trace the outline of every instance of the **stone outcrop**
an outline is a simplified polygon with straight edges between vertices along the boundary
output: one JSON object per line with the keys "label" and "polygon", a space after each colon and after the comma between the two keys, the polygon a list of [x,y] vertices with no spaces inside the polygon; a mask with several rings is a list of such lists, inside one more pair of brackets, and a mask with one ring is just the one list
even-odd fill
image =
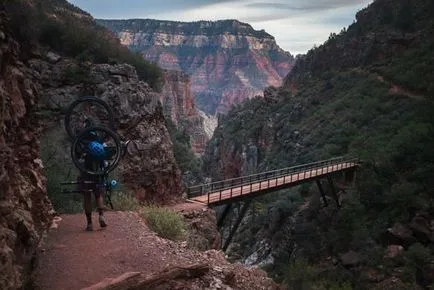
{"label": "stone outcrop", "polygon": [[402,246],[398,245],[389,245],[386,250],[385,253],[384,257],[386,258],[393,259],[402,255],[404,251],[404,249]]}
{"label": "stone outcrop", "polygon": [[199,208],[197,209],[191,209],[181,210],[180,212],[184,217],[189,225],[189,235],[187,239],[187,245],[189,248],[196,249],[203,251],[212,249],[219,250],[221,246],[221,237],[217,227],[217,222],[216,215],[215,211],[208,208]]}
{"label": "stone outcrop", "polygon": [[343,266],[348,267],[352,267],[357,266],[360,262],[361,261],[360,256],[359,254],[353,251],[349,251],[349,252],[342,254],[339,257],[341,262]]}
{"label": "stone outcrop", "polygon": [[282,80],[293,66],[294,58],[277,45],[274,38],[263,30],[259,31],[254,30],[250,25],[234,20],[226,20],[213,22],[203,21],[188,23],[153,20],[131,19],[133,20],[99,20],[97,21],[117,34],[123,44],[127,45],[131,49],[142,54],[145,59],[156,63],[164,69],[184,71],[191,76],[193,93],[200,109],[211,114],[225,112],[234,104],[257,95],[263,95],[263,89],[270,85],[279,86]]}
{"label": "stone outcrop", "polygon": [[164,74],[163,87],[160,97],[164,110],[164,114],[174,122],[178,129],[185,130],[190,137],[193,152],[200,154],[204,153],[206,145],[210,138],[209,134],[205,131],[206,125],[205,126],[206,119],[200,113],[195,104],[194,98],[191,91],[191,81],[188,75],[179,71],[166,71]]}
{"label": "stone outcrop", "polygon": [[17,289],[23,287],[29,273],[32,269],[32,262],[36,248],[51,221],[51,204],[46,195],[46,180],[43,174],[43,165],[39,158],[40,136],[39,120],[35,113],[35,107],[40,96],[39,85],[35,77],[35,73],[25,64],[20,60],[20,45],[9,32],[0,8],[0,63],[0,289]]}
{"label": "stone outcrop", "polygon": [[389,243],[392,244],[397,244],[406,247],[416,242],[416,240],[413,236],[412,230],[407,226],[405,224],[399,223],[395,223],[394,226],[388,229],[387,232],[389,236]]}
{"label": "stone outcrop", "polygon": [[[31,60],[32,65],[41,77],[44,89],[40,103],[41,108],[53,110],[66,107],[81,95],[90,95],[99,97],[108,103],[113,110],[119,135],[132,141],[129,148],[130,153],[125,156],[121,162],[119,172],[122,182],[134,191],[139,200],[164,203],[176,200],[181,197],[180,173],[173,155],[172,143],[165,125],[165,120],[159,94],[155,93],[146,83],[139,81],[136,72],[131,65],[106,65],[79,64],[68,59],[62,59],[55,64],[42,60]],[[72,72],[86,72],[87,78],[87,83],[77,82],[67,73]],[[62,122],[58,122],[49,130],[57,130],[61,135],[64,129]],[[69,143],[64,150],[69,150]]]}
{"label": "stone outcrop", "polygon": [[116,278],[108,278],[100,282],[85,289],[90,290],[113,289],[195,289],[236,289],[255,290],[263,289],[278,290],[283,288],[275,283],[267,277],[264,271],[256,268],[246,268],[238,264],[233,265],[226,262],[221,252],[211,251],[204,252],[201,258],[203,262],[194,264],[184,265],[171,265],[159,272],[148,275],[138,272],[128,272]]}

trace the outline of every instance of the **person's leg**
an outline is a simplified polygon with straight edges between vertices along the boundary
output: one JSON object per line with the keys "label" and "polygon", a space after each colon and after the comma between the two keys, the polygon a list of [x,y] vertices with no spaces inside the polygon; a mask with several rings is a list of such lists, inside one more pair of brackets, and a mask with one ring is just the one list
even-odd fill
{"label": "person's leg", "polygon": [[92,209],[91,198],[91,194],[90,192],[86,192],[82,195],[84,195],[84,208],[87,221],[87,225],[86,230],[88,231],[92,231]]}
{"label": "person's leg", "polygon": [[96,193],[95,195],[97,207],[99,215],[99,223],[101,227],[106,227],[107,225],[104,218],[103,201],[103,196],[102,191],[103,193],[103,188],[100,188]]}
{"label": "person's leg", "polygon": [[87,181],[86,177],[82,175],[79,175],[77,179],[78,187],[77,185],[77,190],[83,193],[83,207],[85,212],[87,223],[86,231],[92,231],[92,216],[91,218],[92,211],[91,198],[91,194],[88,190],[88,186],[85,182]]}

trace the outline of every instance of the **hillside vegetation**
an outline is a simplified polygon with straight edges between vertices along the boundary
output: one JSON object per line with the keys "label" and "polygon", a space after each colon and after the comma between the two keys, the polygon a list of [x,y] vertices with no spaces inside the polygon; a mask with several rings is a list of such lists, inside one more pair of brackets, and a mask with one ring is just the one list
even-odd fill
{"label": "hillside vegetation", "polygon": [[[157,66],[146,61],[139,55],[129,51],[127,47],[121,45],[118,39],[104,27],[98,25],[90,15],[64,0],[1,0],[0,4],[7,15],[15,15],[8,21],[14,35],[23,47],[22,52],[24,57],[30,57],[33,52],[33,47],[38,44],[46,45],[50,49],[69,57],[73,57],[83,62],[88,61],[95,63],[127,63],[133,65],[136,69],[140,79],[147,82],[155,89],[160,88],[161,72]],[[32,25],[22,25],[27,23]]]}
{"label": "hillside vegetation", "polygon": [[[363,280],[363,269],[369,269],[385,278],[397,276],[407,290],[415,281],[422,285],[432,284],[433,240],[415,230],[417,221],[429,222],[434,219],[434,182],[432,178],[434,151],[433,81],[434,77],[434,3],[427,0],[377,0],[357,14],[357,21],[337,35],[332,34],[326,43],[313,49],[299,59],[293,70],[286,78],[283,87],[267,89],[265,98],[256,98],[234,108],[223,119],[210,143],[204,163],[206,171],[216,179],[241,174],[242,169],[228,171],[228,160],[238,160],[248,145],[258,147],[256,171],[280,168],[352,153],[358,154],[363,162],[356,191],[349,192],[340,211],[321,210],[318,203],[310,208],[311,214],[301,227],[303,234],[284,233],[282,229],[293,212],[296,202],[300,202],[299,190],[290,190],[291,198],[279,194],[259,200],[259,214],[252,229],[239,236],[237,241],[248,246],[241,254],[250,255],[254,238],[274,238],[275,263],[270,269],[277,279],[284,280],[293,287],[304,281],[313,289],[328,289],[337,283],[344,289],[365,289],[372,281]],[[394,242],[404,246],[405,252],[401,259],[390,261],[383,258],[386,247],[391,244],[387,229],[399,224],[411,227],[416,236],[410,243],[399,241]],[[326,271],[318,265],[328,257],[336,257],[351,250],[363,255],[360,268],[350,270],[333,266],[334,271]],[[306,275],[296,276],[295,265],[305,265]],[[299,249],[297,257],[293,256],[295,249]],[[397,268],[401,269],[400,275],[394,272]],[[316,280],[320,288],[314,288]],[[229,163],[233,168],[239,165]],[[427,230],[428,237],[433,231]]]}

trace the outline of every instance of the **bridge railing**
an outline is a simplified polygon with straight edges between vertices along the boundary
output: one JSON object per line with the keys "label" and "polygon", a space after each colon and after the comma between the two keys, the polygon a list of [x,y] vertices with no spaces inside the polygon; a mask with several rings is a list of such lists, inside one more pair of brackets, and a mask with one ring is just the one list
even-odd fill
{"label": "bridge railing", "polygon": [[[326,160],[305,164],[290,167],[271,171],[254,174],[246,176],[219,181],[199,185],[188,188],[188,197],[190,198],[208,194],[208,203],[210,193],[220,192],[220,194],[225,190],[237,188],[244,186],[280,178],[283,177],[300,173],[304,173],[306,175],[307,172],[328,167],[339,164],[354,164],[359,162],[358,157],[347,157],[343,156]],[[322,174],[328,172],[320,172]]]}

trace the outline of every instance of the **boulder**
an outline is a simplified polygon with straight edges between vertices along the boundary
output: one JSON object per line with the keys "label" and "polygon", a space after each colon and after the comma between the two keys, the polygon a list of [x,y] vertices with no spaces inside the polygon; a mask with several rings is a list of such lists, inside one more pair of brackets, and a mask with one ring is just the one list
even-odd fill
{"label": "boulder", "polygon": [[353,251],[350,251],[348,252],[339,256],[341,262],[343,266],[348,267],[352,267],[357,266],[360,262],[360,255],[357,253]]}
{"label": "boulder", "polygon": [[360,273],[360,280],[363,281],[367,282],[376,283],[383,281],[385,279],[385,275],[378,270],[376,269],[366,269]]}
{"label": "boulder", "polygon": [[422,214],[419,214],[414,217],[409,225],[413,233],[413,234],[420,242],[425,243],[434,242],[434,237],[432,229],[430,225],[430,221]]}
{"label": "boulder", "polygon": [[57,54],[53,52],[49,52],[46,54],[46,58],[48,61],[49,62],[54,64],[58,62],[61,58],[62,57]]}
{"label": "boulder", "polygon": [[402,255],[404,251],[404,248],[400,245],[389,245],[386,250],[385,253],[384,257],[387,258],[392,259]]}
{"label": "boulder", "polygon": [[395,225],[387,230],[389,244],[393,244],[400,245],[407,247],[416,242],[416,240],[413,236],[413,233],[411,229],[407,226],[401,223],[395,223]]}

